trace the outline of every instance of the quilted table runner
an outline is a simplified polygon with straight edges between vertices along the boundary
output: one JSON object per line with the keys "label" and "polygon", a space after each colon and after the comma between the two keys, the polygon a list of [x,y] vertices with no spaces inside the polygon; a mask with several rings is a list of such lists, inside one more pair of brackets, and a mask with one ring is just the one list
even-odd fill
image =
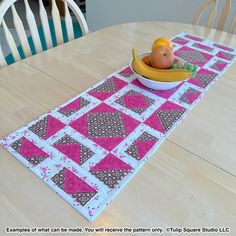
{"label": "quilted table runner", "polygon": [[17,159],[46,183],[50,187],[90,221],[94,220],[96,217],[148,159],[152,154],[183,119],[212,85],[229,67],[235,60],[236,50],[186,33],[182,33],[172,39],[175,50],[175,55],[192,64],[197,64],[199,68],[196,76],[181,84],[174,89],[165,91],[157,91],[149,89],[140,84],[128,66],[110,75],[100,82],[79,95],[1,140],[1,144]]}

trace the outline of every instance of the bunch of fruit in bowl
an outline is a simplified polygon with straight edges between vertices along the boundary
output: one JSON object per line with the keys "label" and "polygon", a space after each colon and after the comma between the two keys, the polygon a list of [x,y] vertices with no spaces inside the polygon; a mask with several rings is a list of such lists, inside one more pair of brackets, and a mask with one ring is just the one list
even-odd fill
{"label": "bunch of fruit in bowl", "polygon": [[198,69],[197,65],[192,65],[175,56],[174,55],[172,42],[166,38],[157,38],[152,45],[152,49],[150,53],[143,54],[141,55],[137,55],[137,50],[135,49],[132,50],[133,58],[131,61],[131,68],[137,76],[137,78],[143,85],[152,89],[160,90],[164,90],[173,88],[189,78],[194,77]]}

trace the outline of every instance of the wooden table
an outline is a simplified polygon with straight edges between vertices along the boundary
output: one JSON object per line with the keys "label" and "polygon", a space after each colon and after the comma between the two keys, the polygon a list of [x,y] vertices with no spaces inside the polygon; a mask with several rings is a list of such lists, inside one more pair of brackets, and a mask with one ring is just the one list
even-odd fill
{"label": "wooden table", "polygon": [[[14,158],[0,147],[0,233],[6,226],[84,227],[127,227],[204,226],[224,226],[231,227],[231,236],[236,234],[236,138],[236,105],[236,64],[234,64],[210,90],[196,107],[122,191],[94,222],[90,223],[86,220],[39,179],[24,167]],[[134,46],[142,52],[148,51],[152,41],[159,36],[171,37],[183,31],[187,32],[231,46],[236,48],[236,36],[204,28],[182,24],[162,22],[144,22],[120,25],[98,31],[89,35],[4,68],[0,70],[0,138],[12,132],[46,112],[50,109],[64,102],[129,62],[131,55],[131,50]]]}

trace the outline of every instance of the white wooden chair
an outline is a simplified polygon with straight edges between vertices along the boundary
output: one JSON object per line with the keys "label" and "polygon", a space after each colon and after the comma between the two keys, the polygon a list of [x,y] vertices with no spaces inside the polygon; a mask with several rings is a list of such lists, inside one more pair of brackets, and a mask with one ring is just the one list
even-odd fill
{"label": "white wooden chair", "polygon": [[[206,10],[210,7],[212,7],[209,14],[208,19],[206,23],[206,27],[210,27],[211,28],[215,25],[216,21],[216,16],[217,18],[219,0],[205,0],[205,1],[198,11],[193,19],[193,24],[196,25],[198,24],[201,17],[205,11]],[[231,0],[225,0],[225,2],[224,7],[223,7],[221,12],[219,21],[216,28],[219,30],[224,30],[225,25],[227,18],[228,18],[231,7]],[[233,17],[233,18],[229,27],[227,30],[230,33],[234,33],[236,28],[236,10]]]}
{"label": "white wooden chair", "polygon": [[[0,5],[0,24],[2,25],[6,40],[12,55],[15,61],[21,60],[21,58],[14,40],[10,32],[4,19],[4,16],[8,9],[11,8],[13,19],[14,25],[24,54],[26,58],[32,55],[32,53],[25,31],[22,21],[19,16],[15,7],[14,4],[17,0],[3,0]],[[85,19],[82,13],[76,3],[72,0],[63,0],[65,8],[65,17],[64,19],[66,27],[67,36],[69,41],[75,39],[73,28],[72,17],[71,17],[69,9],[73,12],[80,26],[83,36],[89,33],[88,27]],[[35,49],[36,53],[43,51],[42,46],[39,35],[37,26],[34,15],[29,5],[28,0],[24,0],[26,16],[27,21],[32,39]],[[42,0],[39,0],[39,13],[42,27],[47,47],[47,49],[52,48],[53,46],[50,28],[47,14],[44,6]],[[52,7],[51,14],[56,37],[57,45],[64,44],[60,15],[55,0],[51,0]],[[2,51],[1,44],[0,47],[0,68],[7,64]]]}

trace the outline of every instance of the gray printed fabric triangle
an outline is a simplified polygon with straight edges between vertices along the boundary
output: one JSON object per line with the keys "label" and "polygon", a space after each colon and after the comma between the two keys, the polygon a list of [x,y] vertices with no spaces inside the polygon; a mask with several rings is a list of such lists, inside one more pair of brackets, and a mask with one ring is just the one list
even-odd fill
{"label": "gray printed fabric triangle", "polygon": [[157,111],[157,114],[160,120],[162,126],[165,132],[168,132],[179,119],[184,113],[186,111],[182,110],[160,110],[162,111]]}

